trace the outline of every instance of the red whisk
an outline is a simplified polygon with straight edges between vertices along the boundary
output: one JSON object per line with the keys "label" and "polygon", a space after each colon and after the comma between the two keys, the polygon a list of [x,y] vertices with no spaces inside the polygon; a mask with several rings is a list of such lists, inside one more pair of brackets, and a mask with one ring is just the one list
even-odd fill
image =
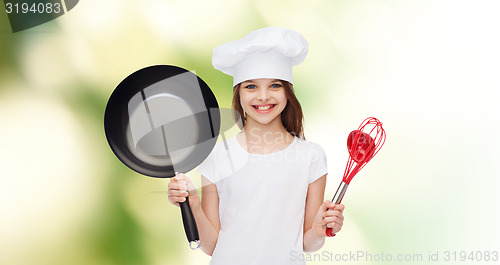
{"label": "red whisk", "polygon": [[[347,145],[349,156],[342,180],[332,200],[335,204],[339,204],[341,202],[344,195],[351,180],[378,152],[384,143],[386,138],[386,135],[381,123],[377,118],[369,117],[362,122],[358,129],[351,132],[348,137],[347,141]],[[328,237],[336,236],[332,232],[332,228],[327,228],[325,232]]]}

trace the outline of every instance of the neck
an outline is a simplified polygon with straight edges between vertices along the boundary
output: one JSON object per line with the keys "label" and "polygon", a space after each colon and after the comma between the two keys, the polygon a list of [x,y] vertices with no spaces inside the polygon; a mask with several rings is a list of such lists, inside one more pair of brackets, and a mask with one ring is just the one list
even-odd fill
{"label": "neck", "polygon": [[[243,131],[247,143],[250,143],[258,145],[266,145],[270,143],[289,143],[293,140],[293,136],[286,130],[281,121],[281,116],[277,116],[274,120],[267,124],[261,124],[250,118],[246,122]],[[261,140],[265,139],[265,141]]]}

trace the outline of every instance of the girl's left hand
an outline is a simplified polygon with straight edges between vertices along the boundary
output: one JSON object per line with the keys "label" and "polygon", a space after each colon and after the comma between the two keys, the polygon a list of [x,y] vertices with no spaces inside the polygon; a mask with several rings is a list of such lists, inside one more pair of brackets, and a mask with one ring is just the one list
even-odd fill
{"label": "girl's left hand", "polygon": [[322,238],[326,236],[325,232],[327,228],[332,228],[332,233],[337,233],[341,230],[343,223],[344,219],[343,212],[345,207],[343,204],[339,204],[335,205],[331,201],[327,200],[320,207],[313,223],[313,227],[314,231],[317,236]]}

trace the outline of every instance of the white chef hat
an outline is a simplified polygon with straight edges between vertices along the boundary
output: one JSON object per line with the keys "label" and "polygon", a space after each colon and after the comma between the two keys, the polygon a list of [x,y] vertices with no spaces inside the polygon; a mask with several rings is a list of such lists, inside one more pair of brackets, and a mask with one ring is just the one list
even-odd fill
{"label": "white chef hat", "polygon": [[242,39],[236,40],[219,46],[214,49],[212,61],[213,66],[224,73],[233,76],[233,86],[247,80],[262,78],[272,78],[284,80],[292,83],[292,67],[301,63],[306,57],[308,50],[308,44],[304,37],[299,33],[288,29],[276,27],[267,27],[250,32]]}

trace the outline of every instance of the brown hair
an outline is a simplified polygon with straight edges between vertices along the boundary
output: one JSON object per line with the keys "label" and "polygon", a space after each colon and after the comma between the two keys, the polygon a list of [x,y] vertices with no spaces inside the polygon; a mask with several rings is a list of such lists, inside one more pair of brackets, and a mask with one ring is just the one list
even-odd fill
{"label": "brown hair", "polygon": [[[300,103],[296,97],[294,92],[293,85],[286,81],[280,80],[285,90],[285,94],[287,98],[287,103],[284,109],[281,114],[281,120],[283,125],[288,132],[293,135],[305,140],[303,129],[303,114],[302,109]],[[241,83],[236,85],[233,89],[233,100],[232,105],[233,109],[237,111],[241,117],[242,122],[242,126],[244,126],[246,122],[246,118],[242,107],[240,103],[240,96],[239,94]],[[238,121],[237,117],[234,118]]]}

